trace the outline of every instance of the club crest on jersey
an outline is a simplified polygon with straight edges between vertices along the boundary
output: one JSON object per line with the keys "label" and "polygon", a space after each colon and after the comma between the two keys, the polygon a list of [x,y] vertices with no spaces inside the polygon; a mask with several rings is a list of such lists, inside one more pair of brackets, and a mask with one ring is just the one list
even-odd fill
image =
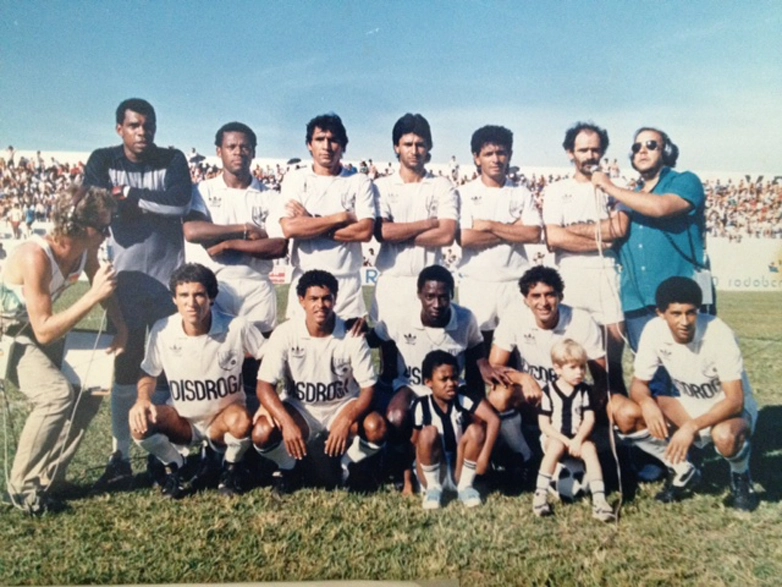
{"label": "club crest on jersey", "polygon": [[173,356],[181,356],[182,354],[182,347],[179,343],[175,342],[174,341],[169,348],[169,350]]}
{"label": "club crest on jersey", "polygon": [[269,214],[269,210],[260,206],[253,206],[252,208],[251,215],[253,223],[262,228],[264,228]]}
{"label": "club crest on jersey", "polygon": [[350,212],[355,211],[356,194],[352,191],[341,194],[341,204],[344,210]]}
{"label": "club crest on jersey", "polygon": [[350,359],[336,357],[332,357],[331,362],[331,370],[338,378],[343,379],[347,376],[350,371],[351,367]]}
{"label": "club crest on jersey", "polygon": [[426,210],[427,208],[427,217],[431,219],[432,218],[437,218],[439,201],[433,196],[427,201]]}
{"label": "club crest on jersey", "polygon": [[218,363],[221,369],[226,371],[230,371],[234,369],[240,361],[240,358],[237,353],[233,350],[229,350],[224,352],[219,353],[218,358]]}
{"label": "club crest on jersey", "polygon": [[521,201],[515,198],[511,198],[509,202],[509,214],[512,219],[517,220],[521,217],[522,203]]}
{"label": "club crest on jersey", "polygon": [[716,364],[710,363],[703,368],[702,372],[703,376],[710,380],[718,378],[718,373]]}
{"label": "club crest on jersey", "polygon": [[417,340],[417,335],[416,335],[412,333],[408,333],[403,335],[404,340],[406,344],[411,345],[415,345]]}
{"label": "club crest on jersey", "polygon": [[305,350],[304,348],[297,345],[296,345],[292,347],[291,346],[290,353],[291,357],[294,358],[300,359],[304,358],[305,354]]}

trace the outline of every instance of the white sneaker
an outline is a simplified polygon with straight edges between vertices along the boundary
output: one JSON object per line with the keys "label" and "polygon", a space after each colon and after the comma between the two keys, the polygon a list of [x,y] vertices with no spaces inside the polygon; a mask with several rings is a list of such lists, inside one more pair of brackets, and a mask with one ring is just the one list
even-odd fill
{"label": "white sneaker", "polygon": [[430,510],[439,509],[441,505],[442,494],[443,492],[441,487],[434,487],[426,490],[423,500],[423,510]]}

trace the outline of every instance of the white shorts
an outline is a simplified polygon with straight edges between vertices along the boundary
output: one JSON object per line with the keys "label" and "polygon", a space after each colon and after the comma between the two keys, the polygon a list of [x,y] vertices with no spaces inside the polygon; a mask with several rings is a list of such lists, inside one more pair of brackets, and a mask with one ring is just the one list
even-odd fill
{"label": "white shorts", "polygon": [[567,266],[558,270],[565,285],[563,303],[573,307],[586,310],[599,325],[608,325],[623,322],[624,318],[619,291],[620,278],[615,266],[578,268]]}
{"label": "white shorts", "polygon": [[510,306],[521,302],[522,298],[517,281],[493,282],[483,281],[462,277],[458,288],[459,305],[467,308],[472,311],[476,318],[480,331],[487,331],[494,330]]}
{"label": "white shorts", "polygon": [[[335,310],[336,314],[344,320],[365,316],[367,313],[361,283],[361,276],[348,276],[336,277],[338,284],[338,289]],[[288,295],[288,303],[286,313],[288,319],[304,316],[304,311],[299,302],[296,287],[302,274],[301,270],[295,269],[292,277]]]}
{"label": "white shorts", "polygon": [[257,278],[251,279],[233,279],[229,281],[219,281],[219,291],[215,302],[216,308],[229,315],[241,317],[252,323],[263,333],[271,332],[277,326],[277,297],[275,288],[268,276],[259,274]]}
{"label": "white shorts", "polygon": [[[750,435],[754,432],[758,416],[758,406],[753,397],[745,398],[745,405],[741,417],[748,422]],[[687,401],[687,398],[679,397],[673,398],[679,401],[687,412],[692,418],[697,418],[710,410],[713,404],[706,404],[696,401]],[[713,442],[711,434],[712,427],[700,429],[699,436],[694,443],[700,448]]]}
{"label": "white shorts", "polygon": [[370,312],[370,316],[374,322],[384,321],[386,322],[393,321],[395,316],[405,313],[420,311],[420,301],[417,294],[417,276],[381,275],[375,284],[374,295]]}
{"label": "white shorts", "polygon": [[283,400],[283,403],[287,404],[294,408],[304,419],[307,423],[309,430],[309,434],[306,440],[308,442],[314,438],[319,432],[329,431],[331,426],[336,419],[347,406],[353,402],[357,401],[358,397],[352,397],[334,406],[330,406],[327,408],[318,408],[306,407],[301,403],[296,400],[288,399]]}

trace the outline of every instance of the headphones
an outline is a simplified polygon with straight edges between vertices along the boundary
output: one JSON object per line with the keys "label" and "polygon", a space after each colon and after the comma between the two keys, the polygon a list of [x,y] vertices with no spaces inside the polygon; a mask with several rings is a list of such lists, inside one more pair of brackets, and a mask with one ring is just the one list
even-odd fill
{"label": "headphones", "polygon": [[73,190],[71,202],[64,216],[64,220],[63,227],[67,233],[71,233],[76,232],[77,229],[82,228],[82,225],[77,218],[77,206],[84,200],[89,190],[82,186],[79,186]]}
{"label": "headphones", "polygon": [[[633,143],[635,143],[639,134],[645,131],[651,131],[659,134],[663,142],[662,151],[662,161],[664,165],[673,168],[676,164],[679,154],[679,148],[674,144],[666,133],[656,128],[650,127],[641,127],[633,134]],[[635,154],[631,150],[629,157],[632,167],[637,170],[634,163],[634,158]]]}

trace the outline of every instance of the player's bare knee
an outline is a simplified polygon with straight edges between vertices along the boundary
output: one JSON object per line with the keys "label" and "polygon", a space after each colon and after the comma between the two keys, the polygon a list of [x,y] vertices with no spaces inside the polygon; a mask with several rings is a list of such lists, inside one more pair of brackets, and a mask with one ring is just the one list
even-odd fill
{"label": "player's bare knee", "polygon": [[722,423],[712,428],[711,434],[716,450],[723,456],[727,458],[733,457],[742,449],[747,437],[747,431],[745,427],[733,426],[726,423]]}
{"label": "player's bare knee", "polygon": [[419,445],[430,446],[435,446],[439,441],[440,436],[439,432],[435,426],[424,426],[420,431],[418,437],[418,441]]}
{"label": "player's bare knee", "polygon": [[471,423],[468,427],[464,433],[467,438],[467,443],[476,446],[483,446],[486,437],[485,426],[475,423]]}
{"label": "player's bare knee", "polygon": [[236,409],[227,414],[226,415],[226,426],[229,433],[236,438],[246,438],[250,433],[253,428],[251,419],[244,409]]}
{"label": "player's bare knee", "polygon": [[387,433],[387,427],[385,419],[377,412],[372,412],[364,419],[363,424],[364,437],[369,442],[375,444],[382,444],[385,440]]}
{"label": "player's bare knee", "polygon": [[282,437],[279,429],[272,425],[270,421],[265,416],[261,416],[256,422],[252,430],[252,441],[255,446],[259,448],[265,448],[280,441]]}
{"label": "player's bare knee", "polygon": [[516,385],[504,386],[506,385],[496,385],[490,390],[488,397],[489,403],[500,413],[508,411],[517,407],[521,402],[521,394],[520,387]]}
{"label": "player's bare knee", "polygon": [[611,399],[608,405],[609,415],[612,417],[615,424],[621,433],[628,434],[638,430],[642,423],[642,416],[640,408],[636,403],[622,396],[618,396]]}

